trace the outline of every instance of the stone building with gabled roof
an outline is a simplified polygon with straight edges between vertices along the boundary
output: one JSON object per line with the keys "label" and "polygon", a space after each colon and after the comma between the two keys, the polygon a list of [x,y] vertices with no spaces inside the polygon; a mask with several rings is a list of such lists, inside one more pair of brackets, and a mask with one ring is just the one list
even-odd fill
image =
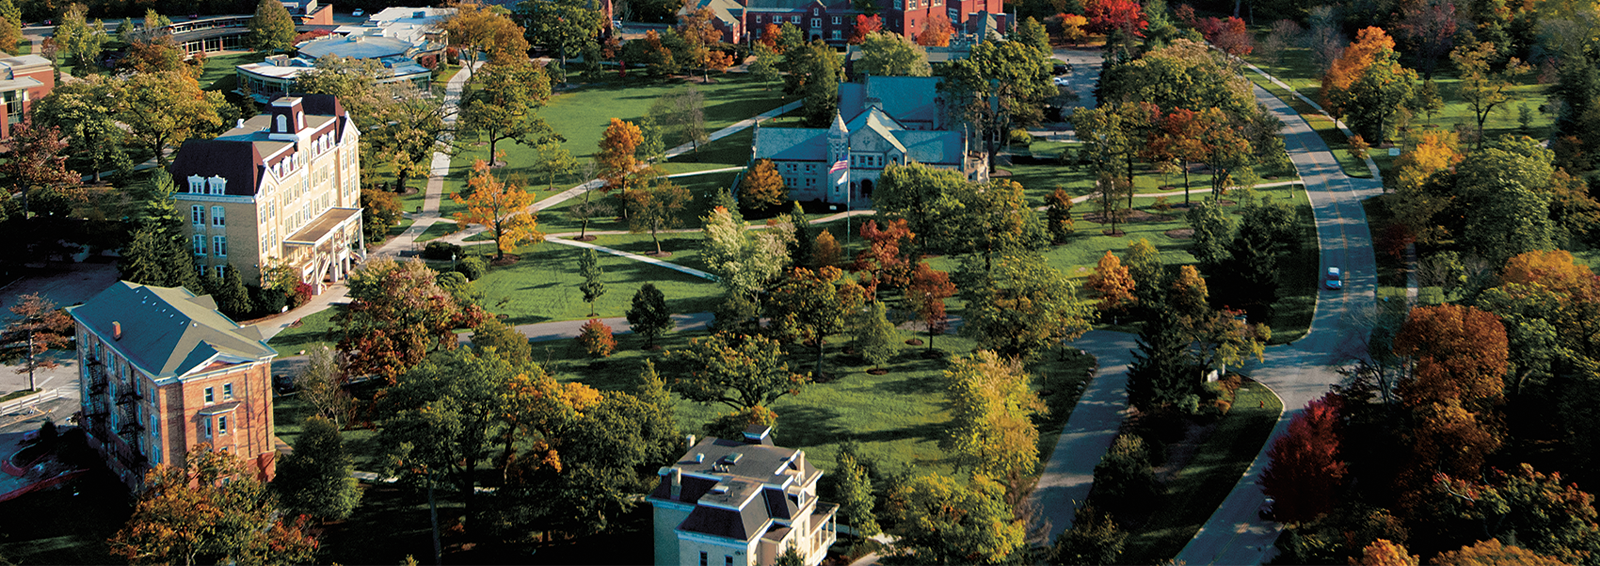
{"label": "stone building with gabled roof", "polygon": [[187,140],[169,169],[179,191],[174,195],[178,210],[191,212],[184,233],[191,239],[196,263],[203,271],[222,275],[224,267],[232,264],[246,283],[260,284],[263,271],[276,264],[288,267],[319,294],[325,282],[340,281],[365,254],[360,204],[359,129],[335,96],[329,95],[297,95],[277,99],[262,113],[212,140]]}
{"label": "stone building with gabled roof", "polygon": [[655,561],[656,565],[747,566],[770,566],[792,546],[809,566],[819,565],[837,536],[835,517],[838,505],[817,500],[817,485],[822,472],[806,461],[804,451],[774,446],[770,427],[751,425],[738,440],[707,438],[697,443],[689,436],[690,450],[673,465],[660,469],[661,482],[646,498],[654,508]]}
{"label": "stone building with gabled roof", "polygon": [[[970,155],[966,131],[953,130],[943,117],[937,92],[939,77],[867,77],[860,83],[840,84],[839,112],[830,128],[758,128],[754,138],[753,159],[772,160],[793,199],[804,202],[816,201],[856,208],[869,205],[872,191],[886,165],[914,162],[933,167],[960,170],[972,181],[987,181],[987,170],[981,157]],[[848,167],[837,167],[842,161]]]}
{"label": "stone building with gabled roof", "polygon": [[86,302],[66,309],[75,321],[81,404],[80,424],[116,474],[129,486],[139,486],[145,471],[159,464],[182,465],[189,453],[202,445],[235,454],[270,481],[276,467],[270,365],[276,354],[255,327],[242,326],[217,311],[211,296],[197,296],[181,287],[163,288],[120,281]]}
{"label": "stone building with gabled roof", "polygon": [[[800,29],[805,41],[820,40],[836,46],[845,44],[853,33],[857,16],[866,14],[852,0],[691,0],[689,6],[711,10],[714,27],[723,34],[723,42],[740,43],[761,38],[765,26],[791,24]],[[985,22],[992,28],[997,20],[1004,22],[1007,18],[1001,0],[873,0],[885,32],[900,34],[913,41],[926,28],[931,20],[943,18],[950,22],[955,32],[971,36],[982,32]]]}

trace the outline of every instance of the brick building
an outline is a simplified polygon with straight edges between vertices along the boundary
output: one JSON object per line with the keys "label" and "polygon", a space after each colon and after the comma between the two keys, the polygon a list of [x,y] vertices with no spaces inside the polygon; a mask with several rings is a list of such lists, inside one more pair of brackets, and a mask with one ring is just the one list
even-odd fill
{"label": "brick building", "polygon": [[319,293],[326,281],[340,281],[365,254],[359,191],[359,130],[336,98],[330,95],[287,96],[273,101],[264,112],[214,139],[186,141],[169,169],[180,191],[174,195],[179,211],[188,211],[191,222],[185,224],[185,235],[191,238],[196,264],[221,276],[226,265],[234,266],[246,283],[260,283],[263,270],[274,265],[286,266]]}
{"label": "brick building", "polygon": [[[819,39],[834,45],[844,45],[853,31],[856,17],[864,12],[855,9],[851,0],[694,0],[694,6],[712,10],[714,26],[723,34],[723,41],[732,43],[758,39],[767,24],[793,24],[802,31],[807,41]],[[1007,19],[1000,0],[875,0],[885,31],[897,33],[914,40],[932,18],[941,17],[948,18],[955,32],[984,35],[985,26],[1003,25]]]}
{"label": "brick building", "polygon": [[23,55],[19,56],[0,58],[0,99],[5,105],[6,119],[0,123],[0,139],[10,139],[13,126],[26,120],[33,104],[51,92],[55,83],[54,67],[49,60],[37,55]]}
{"label": "brick building", "polygon": [[190,451],[203,444],[237,455],[269,481],[275,472],[275,448],[270,371],[275,352],[254,327],[243,327],[218,312],[210,296],[196,296],[184,289],[147,286],[120,281],[85,303],[66,308],[75,321],[82,404],[80,423],[111,468],[127,485],[137,487],[147,470],[160,464],[182,465]]}

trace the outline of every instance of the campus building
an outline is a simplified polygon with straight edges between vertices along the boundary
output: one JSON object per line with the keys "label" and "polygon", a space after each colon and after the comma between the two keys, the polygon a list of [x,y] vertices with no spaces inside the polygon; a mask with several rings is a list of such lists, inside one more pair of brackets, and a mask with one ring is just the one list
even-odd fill
{"label": "campus building", "polygon": [[[852,0],[692,0],[694,8],[707,8],[713,12],[713,25],[722,33],[724,42],[739,43],[760,38],[763,28],[769,24],[792,24],[799,28],[807,41],[819,39],[834,45],[844,45],[854,29],[856,17],[865,13],[854,7]],[[902,34],[909,39],[915,39],[933,18],[948,18],[954,33],[987,37],[986,31],[992,29],[1007,29],[1008,16],[1003,10],[1001,0],[875,0],[884,31]]]}
{"label": "campus building", "polygon": [[50,93],[55,83],[54,67],[49,59],[36,55],[21,55],[0,57],[0,98],[4,103],[6,118],[0,125],[0,139],[9,139],[14,125],[25,121],[34,103]]}
{"label": "campus building", "polygon": [[195,260],[200,269],[223,275],[225,266],[232,265],[247,283],[260,283],[263,271],[272,266],[287,267],[318,294],[326,283],[341,281],[366,254],[361,221],[358,139],[361,133],[337,99],[329,94],[279,97],[262,113],[212,140],[187,140],[169,169],[177,186],[176,205],[190,217],[184,233],[192,241]]}
{"label": "campus building", "polygon": [[822,472],[807,462],[804,451],[774,446],[769,426],[751,425],[738,440],[707,438],[697,443],[689,436],[690,450],[672,466],[660,468],[661,483],[646,496],[653,508],[655,560],[656,565],[749,566],[771,566],[790,548],[795,548],[808,566],[818,565],[837,538],[836,505],[817,500],[817,485]]}
{"label": "campus building", "polygon": [[[765,159],[773,161],[792,198],[800,202],[817,201],[859,208],[866,205],[884,168],[891,164],[920,163],[931,167],[960,170],[972,181],[980,182],[988,180],[984,159],[970,154],[966,132],[950,129],[940,110],[937,94],[938,77],[891,77],[867,76],[863,82],[840,84],[839,112],[830,128],[758,128],[754,137],[753,160]],[[833,166],[843,161],[847,169]]]}
{"label": "campus building", "polygon": [[270,367],[276,353],[254,327],[241,326],[217,311],[211,296],[196,296],[182,287],[166,288],[149,286],[120,281],[86,302],[66,309],[75,321],[81,404],[80,423],[111,469],[130,487],[138,487],[147,470],[161,464],[182,465],[190,452],[206,446],[236,455],[269,481],[275,472],[275,448]]}
{"label": "campus building", "polygon": [[328,56],[374,60],[382,65],[382,74],[377,80],[380,84],[407,83],[427,89],[446,46],[445,38],[436,25],[454,13],[454,8],[388,8],[373,15],[361,26],[337,26],[327,35],[304,41],[296,45],[297,55],[275,55],[261,62],[237,65],[236,72],[240,93],[247,93],[262,103],[294,91],[297,76],[315,67],[316,59]]}

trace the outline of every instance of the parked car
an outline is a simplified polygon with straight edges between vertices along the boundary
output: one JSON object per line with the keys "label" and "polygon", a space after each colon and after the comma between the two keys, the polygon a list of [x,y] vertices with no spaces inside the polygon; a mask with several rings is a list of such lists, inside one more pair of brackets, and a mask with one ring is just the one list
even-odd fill
{"label": "parked car", "polygon": [[364,16],[365,13],[363,9],[356,9],[352,12],[351,16],[359,17]]}
{"label": "parked car", "polygon": [[1053,79],[1054,84],[1057,86],[1068,86],[1070,83],[1070,78],[1066,76],[1058,76]]}
{"label": "parked car", "polygon": [[1274,520],[1274,510],[1275,500],[1269,497],[1265,499],[1263,505],[1258,510],[1258,516],[1261,520],[1268,521]]}
{"label": "parked car", "polygon": [[1326,273],[1325,281],[1326,287],[1330,290],[1342,290],[1342,273],[1338,267],[1329,267]]}
{"label": "parked car", "polygon": [[1069,73],[1070,69],[1067,64],[1059,63],[1053,65],[1053,75],[1063,75]]}

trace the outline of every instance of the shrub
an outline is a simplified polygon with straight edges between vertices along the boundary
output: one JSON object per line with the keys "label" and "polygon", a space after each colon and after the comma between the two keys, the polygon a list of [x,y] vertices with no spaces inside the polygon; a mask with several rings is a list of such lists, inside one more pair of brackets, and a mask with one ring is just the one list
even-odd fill
{"label": "shrub", "polygon": [[476,280],[480,278],[486,273],[488,265],[486,260],[481,256],[469,256],[460,260],[455,270],[465,276],[470,281]]}
{"label": "shrub", "polygon": [[289,305],[291,309],[296,308],[308,302],[313,294],[313,288],[309,283],[301,282],[296,282],[293,292],[288,295]]}
{"label": "shrub", "polygon": [[288,302],[288,297],[282,290],[275,288],[263,288],[255,286],[247,286],[251,300],[257,311],[255,316],[267,316],[281,312]]}
{"label": "shrub", "polygon": [[466,275],[459,271],[446,271],[438,274],[436,278],[436,283],[442,288],[448,291],[453,291],[467,286],[469,281]]}
{"label": "shrub", "polygon": [[591,319],[581,327],[578,343],[589,356],[596,358],[609,357],[616,347],[616,340],[610,327],[598,319]]}
{"label": "shrub", "polygon": [[1019,128],[1009,131],[1009,137],[1010,143],[1014,145],[1029,145],[1033,142],[1033,138],[1024,128]]}
{"label": "shrub", "polygon": [[462,247],[458,245],[443,241],[435,240],[427,243],[422,253],[422,257],[426,259],[443,260],[450,260],[453,256],[459,258],[462,254]]}

